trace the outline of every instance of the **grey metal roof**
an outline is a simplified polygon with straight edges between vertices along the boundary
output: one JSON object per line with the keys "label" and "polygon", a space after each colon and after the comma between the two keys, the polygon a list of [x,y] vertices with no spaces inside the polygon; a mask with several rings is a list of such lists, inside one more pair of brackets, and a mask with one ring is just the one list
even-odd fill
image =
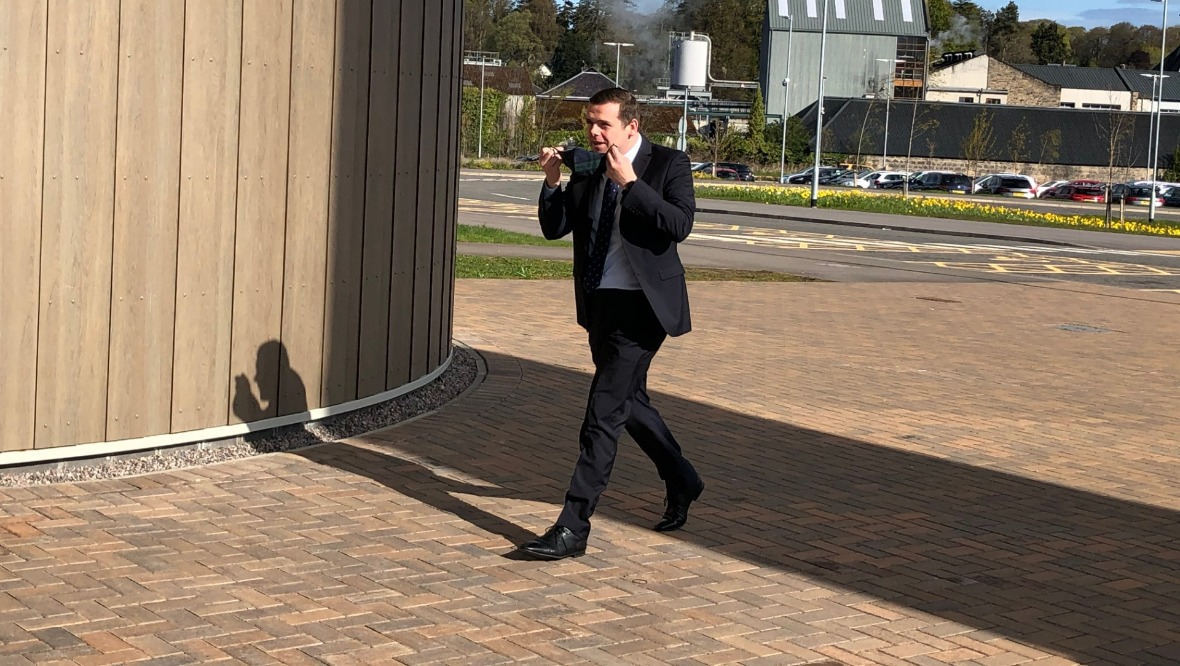
{"label": "grey metal roof", "polygon": [[1127,86],[1114,68],[1083,67],[1071,66],[1014,64],[1011,66],[1050,85],[1065,88],[1111,91],[1127,91]]}
{"label": "grey metal roof", "polygon": [[[1012,161],[1012,138],[1022,126],[1026,141],[1022,162],[1042,162],[1042,138],[1054,130],[1061,132],[1057,159],[1044,158],[1044,163],[1071,165],[1107,166],[1110,162],[1110,135],[1112,123],[1123,123],[1130,136],[1116,156],[1115,167],[1146,167],[1150,114],[1095,110],[892,100],[888,140],[888,154],[901,156],[907,154],[911,123],[916,118],[912,155],[921,158],[963,159],[963,145],[978,114],[987,112],[994,139],[991,151],[983,158],[988,161]],[[825,151],[856,155],[858,146],[862,155],[880,155],[882,150],[884,104],[877,100],[858,98],[825,98],[825,105]],[[1164,114],[1161,128],[1160,145],[1175,146],[1180,138],[1180,114]],[[813,104],[798,115],[807,127],[813,127],[815,108]],[[1161,169],[1171,164],[1171,152],[1161,150]]]}
{"label": "grey metal roof", "polygon": [[481,83],[481,68],[482,72],[483,83],[486,88],[500,91],[509,95],[528,96],[536,94],[536,88],[533,84],[528,69],[520,66],[509,66],[483,67],[473,64],[462,64],[463,85],[479,87]]}
{"label": "grey metal roof", "polygon": [[[1143,75],[1155,75],[1159,74],[1158,70],[1147,70],[1121,69],[1116,70],[1128,88],[1137,93],[1144,99],[1153,99],[1153,79]],[[1180,73],[1165,71],[1164,87],[1162,100],[1167,101],[1180,101]]]}
{"label": "grey metal roof", "polygon": [[771,30],[786,31],[789,24],[786,15],[793,16],[793,30],[804,32],[820,32],[822,24],[822,11],[826,4],[828,16],[827,31],[838,33],[908,36],[927,36],[927,20],[924,0],[768,0],[768,22]]}
{"label": "grey metal roof", "polygon": [[614,81],[593,68],[589,68],[537,95],[542,97],[565,98],[573,100],[587,100],[596,93],[602,90],[615,87]]}

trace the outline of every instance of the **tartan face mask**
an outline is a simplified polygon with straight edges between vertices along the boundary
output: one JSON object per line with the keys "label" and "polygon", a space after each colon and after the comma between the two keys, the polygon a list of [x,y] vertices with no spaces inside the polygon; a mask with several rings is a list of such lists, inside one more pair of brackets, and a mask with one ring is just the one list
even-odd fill
{"label": "tartan face mask", "polygon": [[562,161],[570,170],[572,174],[585,175],[592,174],[597,172],[604,158],[603,154],[587,150],[580,147],[573,147],[560,152]]}

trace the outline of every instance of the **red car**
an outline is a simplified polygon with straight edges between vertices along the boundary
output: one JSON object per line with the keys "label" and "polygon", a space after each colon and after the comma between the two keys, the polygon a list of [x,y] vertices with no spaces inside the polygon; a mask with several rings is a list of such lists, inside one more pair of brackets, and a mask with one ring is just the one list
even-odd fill
{"label": "red car", "polygon": [[1061,199],[1067,199],[1080,202],[1090,202],[1105,203],[1105,190],[1102,182],[1087,180],[1075,180],[1066,184],[1060,185],[1044,196],[1044,198]]}

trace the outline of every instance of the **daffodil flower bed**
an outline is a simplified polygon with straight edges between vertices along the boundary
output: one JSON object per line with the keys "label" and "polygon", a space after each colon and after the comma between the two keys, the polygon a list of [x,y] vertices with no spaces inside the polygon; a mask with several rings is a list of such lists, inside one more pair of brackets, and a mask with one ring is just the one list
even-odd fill
{"label": "daffodil flower bed", "polygon": [[[1122,232],[1126,233],[1180,237],[1180,224],[1113,219],[1108,228],[1103,217],[1084,215],[1064,215],[935,196],[911,196],[907,199],[900,194],[869,194],[857,191],[819,190],[818,207],[880,213],[1044,226]],[[792,206],[810,206],[810,187],[752,187],[740,185],[718,185],[706,184],[696,186],[696,195],[700,198],[732,200]]]}

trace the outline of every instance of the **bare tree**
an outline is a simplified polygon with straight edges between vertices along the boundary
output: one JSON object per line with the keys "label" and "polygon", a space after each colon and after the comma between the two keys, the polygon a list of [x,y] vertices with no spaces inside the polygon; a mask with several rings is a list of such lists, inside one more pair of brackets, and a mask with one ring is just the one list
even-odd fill
{"label": "bare tree", "polygon": [[[930,111],[929,107],[924,108],[920,117],[918,113],[919,101],[913,100],[912,105],[911,123],[907,146],[907,152],[905,164],[906,173],[911,173],[911,164],[912,150],[914,139],[934,130],[940,125],[939,120],[927,117]],[[936,142],[932,134],[928,140],[931,156],[933,158]],[[909,181],[907,177],[903,182],[903,196],[908,197],[909,189]]]}
{"label": "bare tree", "polygon": [[1013,165],[1013,171],[1017,173],[1021,171],[1020,166],[1027,158],[1029,130],[1025,119],[1022,119],[1015,129],[1011,132],[1007,146],[1010,158]]}
{"label": "bare tree", "polygon": [[728,156],[739,134],[730,130],[727,120],[714,119],[703,126],[698,126],[698,135],[705,140],[712,158],[712,175],[716,176],[717,163]]}
{"label": "bare tree", "polygon": [[963,154],[967,161],[969,173],[974,179],[977,175],[976,171],[980,162],[988,158],[993,152],[995,141],[994,131],[990,112],[982,108],[973,119],[972,128],[963,141],[962,146]]}
{"label": "bare tree", "polygon": [[1120,164],[1129,164],[1133,133],[1134,129],[1133,118],[1130,113],[1118,111],[1103,112],[1094,113],[1096,128],[1099,136],[1103,141],[1103,145],[1108,148],[1108,173],[1106,191],[1107,210],[1106,215],[1106,226],[1110,227],[1111,215],[1111,185],[1114,181],[1115,167]]}
{"label": "bare tree", "polygon": [[1059,158],[1060,149],[1062,137],[1062,131],[1058,128],[1054,128],[1043,133],[1040,140],[1040,152],[1038,160],[1038,165],[1044,165],[1048,163],[1055,163]]}

